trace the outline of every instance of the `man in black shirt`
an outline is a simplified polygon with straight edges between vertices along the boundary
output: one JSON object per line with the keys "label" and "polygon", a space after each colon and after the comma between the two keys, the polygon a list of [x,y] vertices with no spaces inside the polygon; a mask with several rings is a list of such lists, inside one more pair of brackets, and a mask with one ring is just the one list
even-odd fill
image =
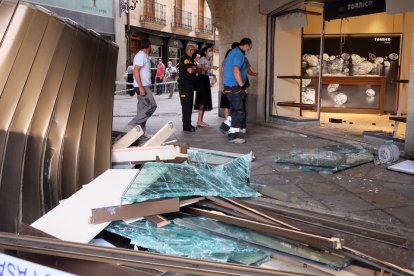
{"label": "man in black shirt", "polygon": [[182,109],[182,113],[183,131],[195,132],[197,128],[191,125],[191,118],[193,106],[194,98],[194,87],[197,67],[193,58],[193,55],[196,51],[196,47],[189,43],[186,47],[185,55],[180,58],[179,67],[179,72],[178,85],[180,98]]}

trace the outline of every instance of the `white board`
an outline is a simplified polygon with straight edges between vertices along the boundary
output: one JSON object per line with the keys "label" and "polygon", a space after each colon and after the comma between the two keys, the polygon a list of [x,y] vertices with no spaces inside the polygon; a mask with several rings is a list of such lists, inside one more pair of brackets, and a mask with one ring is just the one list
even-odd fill
{"label": "white board", "polygon": [[120,169],[116,170],[112,169],[105,172],[89,183],[70,197],[33,223],[32,222],[31,226],[46,233],[62,240],[75,242],[86,243],[90,241],[107,226],[109,222],[97,224],[89,224],[89,219],[91,215],[91,209],[119,205],[121,204],[121,196],[139,170],[133,169]]}
{"label": "white board", "polygon": [[401,162],[387,167],[388,169],[396,171],[405,173],[412,174],[414,175],[414,161],[408,160]]}

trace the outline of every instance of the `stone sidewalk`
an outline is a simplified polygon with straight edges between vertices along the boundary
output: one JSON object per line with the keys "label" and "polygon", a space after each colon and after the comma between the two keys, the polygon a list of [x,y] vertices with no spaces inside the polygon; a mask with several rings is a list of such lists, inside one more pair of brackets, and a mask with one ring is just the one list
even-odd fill
{"label": "stone sidewalk", "polygon": [[[414,229],[414,176],[387,170],[385,165],[376,165],[369,163],[330,175],[304,171],[294,167],[276,164],[275,160],[276,154],[287,153],[295,149],[310,149],[341,142],[356,142],[374,150],[376,146],[360,137],[336,132],[318,127],[295,128],[286,126],[265,123],[257,124],[249,124],[245,137],[247,142],[241,145],[228,143],[225,137],[218,129],[223,119],[218,116],[217,102],[218,98],[217,85],[213,90],[213,102],[214,110],[205,113],[205,121],[211,126],[207,128],[199,129],[194,133],[182,132],[181,109],[178,93],[174,93],[173,99],[168,99],[167,93],[156,97],[158,107],[155,113],[148,121],[147,128],[149,133],[155,133],[169,121],[173,122],[178,130],[170,140],[176,139],[180,143],[187,143],[192,147],[241,153],[253,152],[256,158],[252,165],[252,178],[250,182],[270,186],[276,190],[276,202],[281,202],[301,208],[320,210],[346,217],[353,217],[375,223],[394,225],[410,229]],[[113,130],[122,132],[136,111],[136,98],[128,95],[115,95]],[[197,111],[194,111],[192,119],[194,125],[197,119]]]}

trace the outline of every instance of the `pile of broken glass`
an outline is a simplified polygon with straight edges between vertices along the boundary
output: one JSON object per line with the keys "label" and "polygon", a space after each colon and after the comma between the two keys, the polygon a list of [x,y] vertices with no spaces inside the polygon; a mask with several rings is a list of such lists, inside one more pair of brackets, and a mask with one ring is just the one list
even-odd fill
{"label": "pile of broken glass", "polygon": [[[122,204],[128,204],[163,198],[183,198],[193,196],[239,197],[243,198],[261,196],[248,186],[250,179],[252,155],[248,154],[236,158],[208,152],[189,150],[187,163],[161,163],[149,162],[144,164],[121,197]],[[132,244],[148,249],[149,251],[172,255],[216,261],[241,263],[249,265],[258,264],[269,259],[270,253],[257,248],[208,233],[195,230],[176,224],[173,218],[172,223],[159,229],[149,221],[142,220],[131,223],[116,221],[111,223],[106,230],[130,239]]]}
{"label": "pile of broken glass", "polygon": [[309,171],[314,171],[322,173],[332,174],[344,170],[367,163],[371,162],[375,159],[372,153],[358,144],[333,144],[335,145],[330,145],[319,148],[308,150],[296,150],[286,154],[281,154],[276,157],[275,162],[280,164],[295,165],[304,170]]}

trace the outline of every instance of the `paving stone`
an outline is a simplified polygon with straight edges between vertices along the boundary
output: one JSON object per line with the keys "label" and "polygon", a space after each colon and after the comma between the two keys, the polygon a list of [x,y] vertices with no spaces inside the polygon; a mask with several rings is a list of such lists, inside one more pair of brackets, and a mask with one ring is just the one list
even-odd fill
{"label": "paving stone", "polygon": [[321,182],[323,183],[313,183],[312,185],[304,184],[299,184],[297,185],[307,193],[313,196],[318,198],[324,196],[329,196],[333,195],[342,194],[342,195],[347,193],[345,189],[344,190],[341,186],[331,183],[325,183]]}
{"label": "paving stone", "polygon": [[377,210],[373,210],[357,211],[352,213],[360,218],[365,220],[369,222],[378,223],[390,224],[399,225],[403,225],[403,224],[400,219],[399,219],[391,214],[383,210],[375,209]]}
{"label": "paving stone", "polygon": [[293,183],[298,184],[307,184],[322,183],[324,182],[329,183],[333,182],[335,178],[334,179],[335,176],[331,174],[323,174],[315,172],[310,172],[302,170],[294,166],[289,166],[278,164],[276,164],[276,170],[280,173],[286,178],[290,179]]}
{"label": "paving stone", "polygon": [[332,211],[337,212],[345,215],[350,212],[356,212],[360,211],[373,210],[378,209],[374,206],[353,194],[345,193],[347,194],[342,194],[326,196],[321,196],[318,198],[313,197],[320,202]]}
{"label": "paving stone", "polygon": [[265,163],[260,160],[261,161],[254,161],[252,164],[252,176],[258,175],[269,174],[277,174],[277,172],[273,166],[265,164]]}
{"label": "paving stone", "polygon": [[338,177],[335,181],[337,184],[344,188],[348,191],[352,193],[359,193],[377,191],[386,189],[384,187],[384,186],[379,183],[378,182],[371,179],[362,178],[344,178]]}
{"label": "paving stone", "polygon": [[359,197],[375,206],[382,209],[392,207],[398,207],[407,206],[413,204],[413,202],[405,197],[399,194],[383,189],[381,190],[375,190],[368,192],[359,193],[357,194]]}
{"label": "paving stone", "polygon": [[331,209],[327,207],[327,206],[313,198],[314,197],[299,197],[297,202],[294,203],[302,205],[304,209],[313,209],[315,208],[323,210],[331,210]]}
{"label": "paving stone", "polygon": [[389,213],[402,221],[409,226],[414,227],[414,205],[410,206],[395,208],[388,208],[384,210],[388,213]]}
{"label": "paving stone", "polygon": [[414,186],[414,175],[407,174],[399,172],[388,170],[387,171],[386,166],[376,166],[374,170],[370,171],[367,175],[369,178],[377,180],[382,180],[387,179],[391,180],[395,182],[404,183],[412,183]]}
{"label": "paving stone", "polygon": [[373,162],[369,163],[368,163],[357,166],[337,173],[338,175],[339,173],[342,177],[357,178],[369,178],[367,175],[373,170],[375,166]]}

